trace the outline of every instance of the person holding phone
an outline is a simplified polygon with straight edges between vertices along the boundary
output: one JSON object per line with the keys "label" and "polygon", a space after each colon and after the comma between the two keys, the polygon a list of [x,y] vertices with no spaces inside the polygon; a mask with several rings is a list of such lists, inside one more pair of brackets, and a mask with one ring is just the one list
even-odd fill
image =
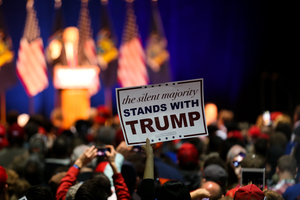
{"label": "person holding phone", "polygon": [[[240,163],[239,166],[239,177],[241,177],[241,168],[264,168],[264,158],[259,155],[251,153],[250,153],[246,155]],[[228,196],[233,197],[235,193],[240,187],[242,185],[238,184],[235,188],[230,189],[226,194],[226,196]],[[239,182],[240,184],[240,180],[239,178]]]}
{"label": "person holding phone", "polygon": [[[56,195],[56,200],[64,200],[66,196],[68,189],[76,183],[77,176],[79,175],[80,171],[81,168],[89,163],[95,158],[97,157],[97,153],[98,149],[94,146],[90,146],[92,147],[87,148],[74,163],[74,165],[70,167],[67,173],[61,180],[61,182],[57,190]],[[115,187],[116,195],[118,200],[131,200],[131,197],[129,193],[128,189],[122,176],[118,169],[116,164],[115,159],[117,153],[112,145],[106,145],[105,148],[107,148],[111,151],[106,151],[106,158],[110,165],[112,169],[114,174],[113,177],[113,182]],[[105,182],[107,182],[109,186],[107,187],[110,187],[110,183],[108,179],[105,175],[101,177],[107,179]],[[91,193],[91,195],[94,195],[93,191],[86,191]],[[91,182],[90,179],[85,182]],[[113,193],[109,193],[111,194],[106,194],[109,196]],[[86,184],[84,182],[82,185]],[[95,199],[99,199],[101,198],[97,198]]]}

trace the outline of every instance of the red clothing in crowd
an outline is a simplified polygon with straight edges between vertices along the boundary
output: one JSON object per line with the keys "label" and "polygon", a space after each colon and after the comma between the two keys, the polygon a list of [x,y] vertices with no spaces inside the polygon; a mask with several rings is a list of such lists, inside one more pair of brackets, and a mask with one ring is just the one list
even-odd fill
{"label": "red clothing in crowd", "polygon": [[[75,167],[71,166],[73,167],[70,167],[66,175],[62,179],[60,184],[57,190],[56,196],[56,200],[65,200],[66,195],[69,188],[75,184],[77,177],[80,172],[80,170]],[[121,173],[118,173],[113,175],[113,181],[117,198],[119,200],[131,200],[131,195],[130,197],[129,191],[123,178]]]}

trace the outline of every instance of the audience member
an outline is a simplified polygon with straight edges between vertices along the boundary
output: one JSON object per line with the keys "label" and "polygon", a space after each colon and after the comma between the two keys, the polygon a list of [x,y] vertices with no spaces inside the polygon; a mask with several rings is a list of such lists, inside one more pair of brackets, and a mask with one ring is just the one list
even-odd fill
{"label": "audience member", "polygon": [[169,180],[173,180],[184,181],[184,180],[181,174],[178,169],[162,161],[161,156],[163,148],[162,143],[158,143],[156,147],[153,149],[154,155],[154,163],[156,167],[158,174],[158,176],[160,179],[161,182],[163,179],[162,185],[165,181]]}
{"label": "audience member", "polygon": [[10,145],[0,151],[0,166],[6,167],[10,166],[9,165],[13,160],[16,156],[19,156],[25,153],[27,153],[27,149],[23,147],[23,145],[25,138],[25,132],[23,128],[21,127],[16,123],[13,123],[9,128],[7,132],[7,137]]}
{"label": "audience member", "polygon": [[230,196],[233,197],[236,192],[241,186],[240,182],[241,180],[241,168],[264,168],[265,164],[263,157],[260,156],[252,153],[250,153],[246,155],[241,162],[238,168],[236,168],[236,172],[238,177],[239,177],[239,181],[236,187],[229,190],[226,194],[226,196]]}
{"label": "audience member", "polygon": [[[146,155],[147,159],[146,160],[146,164],[144,174],[144,178],[141,184],[141,200],[152,200],[156,199],[155,194],[154,173],[154,155],[152,147],[150,146],[150,142],[148,138],[146,141],[146,145],[142,145],[143,150]],[[157,200],[171,199],[176,200],[191,200],[191,195],[185,185],[178,181],[169,181],[165,183],[164,183],[158,193],[158,195]],[[201,192],[201,194],[196,197],[209,197],[207,191],[201,190],[196,190]],[[192,196],[194,196],[195,193],[194,192]]]}
{"label": "audience member", "polygon": [[52,176],[54,171],[58,168],[60,167],[69,166],[70,164],[70,154],[71,146],[69,141],[67,137],[64,136],[60,136],[56,138],[50,151],[50,157],[45,159],[45,181],[48,182]]}
{"label": "audience member", "polygon": [[7,186],[7,191],[9,198],[11,198],[15,192],[16,188],[16,186],[17,182],[21,179],[19,179],[19,175],[13,170],[9,169],[5,169],[7,176],[7,181],[6,179],[7,184],[8,188]]}
{"label": "audience member", "polygon": [[225,188],[227,184],[228,175],[225,169],[220,166],[215,164],[211,164],[204,168],[203,172],[202,173],[203,181],[202,188],[204,183],[205,184],[207,182],[212,181],[216,183],[221,187],[222,191],[222,193],[225,193]]}
{"label": "audience member", "polygon": [[18,180],[15,185],[14,194],[12,195],[11,200],[19,199],[24,196],[26,192],[31,186],[25,179],[18,179]]}
{"label": "audience member", "polygon": [[44,176],[45,164],[43,158],[36,154],[31,154],[26,162],[24,166],[24,177],[32,186],[37,185],[43,184],[44,182]]}
{"label": "audience member", "polygon": [[228,175],[228,186],[227,184],[228,189],[231,189],[235,187],[239,184],[240,176],[240,170],[241,166],[240,165],[242,161],[247,153],[246,149],[239,145],[233,145],[229,150],[227,154],[226,165],[227,163]]}
{"label": "audience member", "polygon": [[273,146],[278,146],[282,148],[284,151],[286,148],[287,142],[288,142],[287,138],[283,133],[279,132],[276,132],[272,134],[271,133],[269,141],[270,145],[270,147]]}
{"label": "audience member", "polygon": [[114,140],[115,142],[115,137],[116,133],[115,129],[109,126],[106,126],[99,128],[97,132],[96,141],[96,145],[100,147],[102,147],[106,145],[114,145],[115,147]]}
{"label": "audience member", "polygon": [[266,163],[266,177],[269,183],[267,184],[270,185],[271,185],[277,182],[278,180],[278,176],[276,179],[276,172],[277,162],[280,157],[284,155],[284,149],[276,145],[269,147],[268,152],[267,150]]}
{"label": "audience member", "polygon": [[7,183],[7,174],[5,169],[1,166],[0,167],[0,200],[5,200],[6,198],[8,186]]}
{"label": "audience member", "polygon": [[54,200],[54,198],[51,192],[48,188],[45,187],[40,185],[35,185],[37,186],[33,186],[26,190],[25,195],[23,196],[25,196],[27,200]]}
{"label": "audience member", "polygon": [[265,190],[264,193],[266,197],[266,200],[284,200],[280,194],[274,191],[270,190]]}
{"label": "audience member", "polygon": [[204,168],[205,169],[208,165],[215,164],[220,166],[227,171],[227,167],[225,163],[220,157],[216,155],[214,155],[206,157],[206,160],[205,158],[202,170],[202,172]]}
{"label": "audience member", "polygon": [[84,182],[79,182],[81,183],[78,183],[74,185],[69,188],[67,194],[66,193],[66,198],[64,199],[69,200],[74,200],[75,198],[75,194],[76,196],[77,191],[81,186],[83,183]]}
{"label": "audience member", "polygon": [[89,179],[82,184],[77,190],[75,196],[75,200],[100,200],[107,200],[109,196],[113,195],[112,194],[110,182],[107,177],[103,174],[99,176],[98,176],[95,178]]}
{"label": "audience member", "polygon": [[287,188],[295,184],[295,180],[294,179],[298,169],[296,160],[293,156],[289,155],[282,155],[278,160],[277,164],[276,173],[278,174],[279,180],[277,184],[270,188],[272,189],[272,190],[277,192],[281,195],[285,192],[286,188]]}
{"label": "audience member", "polygon": [[287,188],[283,194],[282,196],[284,200],[295,200],[299,199],[300,193],[300,183],[298,183],[294,185]]}
{"label": "audience member", "polygon": [[293,131],[292,130],[292,126],[290,122],[289,123],[287,122],[278,122],[278,123],[275,128],[275,132],[279,132],[284,134],[286,137],[288,142],[289,141],[291,140],[291,136]]}
{"label": "audience member", "polygon": [[221,187],[220,186],[220,185],[215,182],[211,181],[208,181],[203,184],[202,188],[206,189],[210,194],[210,198],[208,199],[213,200],[217,200],[223,196],[223,192]]}
{"label": "audience member", "polygon": [[265,158],[267,153],[268,147],[268,140],[264,138],[260,138],[262,137],[258,138],[257,138],[254,143],[254,151],[253,153],[257,154]]}
{"label": "audience member", "polygon": [[187,143],[183,143],[179,149],[178,148],[177,154],[178,164],[181,175],[183,176],[184,182],[183,182],[187,187],[189,191],[192,191],[200,187],[200,179],[201,177],[199,171],[199,156],[198,152],[196,148],[193,144]]}
{"label": "audience member", "polygon": [[8,141],[6,137],[6,128],[2,125],[0,123],[0,150],[9,145]]}

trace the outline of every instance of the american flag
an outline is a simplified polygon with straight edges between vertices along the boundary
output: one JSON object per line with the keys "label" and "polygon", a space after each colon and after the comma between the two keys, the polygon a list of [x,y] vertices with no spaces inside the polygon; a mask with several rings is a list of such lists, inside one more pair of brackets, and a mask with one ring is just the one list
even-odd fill
{"label": "american flag", "polygon": [[38,20],[36,16],[36,12],[34,6],[34,1],[32,0],[27,2],[27,14],[24,32],[23,36],[21,39],[18,54],[17,65],[16,63],[17,74],[25,89],[27,93],[30,97],[34,96],[42,91],[48,87],[48,79],[47,68],[43,48],[43,42],[40,36],[40,29],[38,24]]}
{"label": "american flag", "polygon": [[122,41],[119,52],[120,52],[119,60],[118,73],[118,80],[121,86],[124,87],[143,85],[148,84],[148,78],[147,69],[145,63],[145,54],[141,42],[138,31],[138,27],[136,23],[136,17],[134,13],[133,6],[133,2],[127,2],[127,9],[125,27],[123,32],[123,36]]}
{"label": "american flag", "polygon": [[92,34],[91,21],[89,14],[88,5],[88,1],[84,0],[82,0],[81,3],[80,15],[78,24],[79,32],[79,50],[78,54],[79,60],[78,62],[82,64],[86,61],[84,61],[84,56],[85,56],[89,63],[87,64],[97,65],[98,61],[97,60],[96,49],[95,42],[94,42]]}

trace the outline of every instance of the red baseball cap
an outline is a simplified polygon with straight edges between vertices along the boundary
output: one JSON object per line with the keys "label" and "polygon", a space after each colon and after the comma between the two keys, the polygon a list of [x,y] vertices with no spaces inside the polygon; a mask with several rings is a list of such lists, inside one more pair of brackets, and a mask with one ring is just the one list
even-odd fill
{"label": "red baseball cap", "polygon": [[260,128],[256,126],[252,126],[248,131],[248,134],[252,137],[256,138],[260,136],[261,132]]}
{"label": "red baseball cap", "polygon": [[97,112],[97,116],[95,118],[95,122],[102,124],[104,124],[105,123],[107,119],[111,117],[111,113],[110,109],[107,106],[101,105],[99,107],[98,105]]}
{"label": "red baseball cap", "polygon": [[227,137],[228,138],[234,138],[238,139],[242,141],[244,140],[244,138],[240,131],[239,130],[236,130],[228,132]]}
{"label": "red baseball cap", "polygon": [[15,123],[13,124],[12,124],[8,130],[8,136],[12,138],[23,139],[24,139],[25,133],[24,129],[21,127],[16,123]]}
{"label": "red baseball cap", "polygon": [[2,191],[4,189],[5,185],[7,182],[7,174],[5,169],[1,166],[0,167],[0,191]]}
{"label": "red baseball cap", "polygon": [[265,195],[264,194],[256,185],[252,184],[245,186],[238,189],[235,194],[234,196],[234,200],[264,200]]}
{"label": "red baseball cap", "polygon": [[5,137],[6,135],[6,130],[4,126],[0,124],[0,137]]}
{"label": "red baseball cap", "polygon": [[192,162],[196,164],[198,164],[199,160],[199,153],[197,149],[194,144],[188,143],[183,143],[179,149],[178,148],[177,154],[178,162],[179,160],[179,165],[184,165],[188,163],[188,162]]}

